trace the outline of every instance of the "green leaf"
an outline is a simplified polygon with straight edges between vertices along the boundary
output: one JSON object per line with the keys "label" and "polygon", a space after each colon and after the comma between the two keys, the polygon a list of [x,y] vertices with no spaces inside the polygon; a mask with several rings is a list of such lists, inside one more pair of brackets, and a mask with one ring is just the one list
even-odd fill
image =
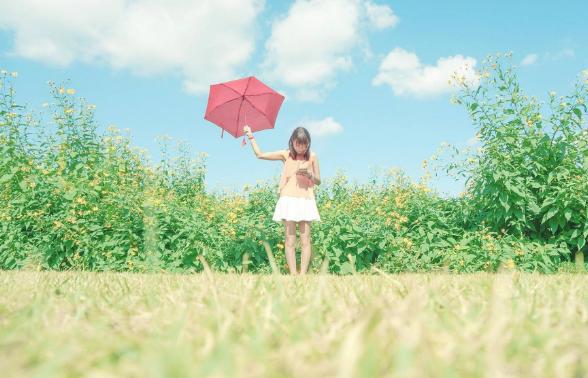
{"label": "green leaf", "polygon": [[7,182],[11,180],[14,175],[8,174],[5,175],[0,178],[0,184],[6,183]]}
{"label": "green leaf", "polygon": [[340,272],[343,274],[346,274],[353,273],[353,268],[350,262],[346,261],[348,262],[344,262],[341,266]]}
{"label": "green leaf", "polygon": [[542,205],[542,208],[545,208],[555,203],[556,200],[554,198],[550,197],[545,199]]}
{"label": "green leaf", "polygon": [[73,189],[65,194],[64,197],[65,199],[70,200],[70,201],[74,199],[77,193],[75,189]]}
{"label": "green leaf", "polygon": [[531,202],[530,204],[529,202],[529,207],[532,212],[536,215],[540,213],[541,209],[535,202]]}
{"label": "green leaf", "polygon": [[555,208],[551,208],[543,217],[541,224],[543,224],[548,220],[554,216],[558,211],[558,209],[554,207]]}
{"label": "green leaf", "polygon": [[557,230],[559,225],[558,224],[557,220],[553,219],[551,221],[550,219],[549,225],[551,229],[552,233],[554,233],[555,234]]}
{"label": "green leaf", "polygon": [[579,237],[576,239],[576,243],[578,247],[578,249],[579,249],[583,248],[586,242],[585,238],[581,237]]}
{"label": "green leaf", "polygon": [[506,211],[508,212],[510,205],[508,202],[508,195],[504,193],[500,193],[499,198],[500,202],[505,210]]}
{"label": "green leaf", "polygon": [[570,220],[572,215],[572,211],[570,209],[566,209],[564,212],[565,217],[568,222]]}
{"label": "green leaf", "polygon": [[573,111],[576,116],[580,119],[582,119],[582,113],[580,109],[578,108],[574,108]]}

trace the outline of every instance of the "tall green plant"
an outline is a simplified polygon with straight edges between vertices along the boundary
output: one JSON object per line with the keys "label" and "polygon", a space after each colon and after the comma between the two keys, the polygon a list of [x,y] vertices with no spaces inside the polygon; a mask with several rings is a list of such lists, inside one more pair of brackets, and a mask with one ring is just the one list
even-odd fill
{"label": "tall green plant", "polygon": [[521,88],[515,70],[510,63],[510,54],[499,54],[485,60],[479,73],[479,85],[471,85],[458,76],[456,81],[461,87],[460,94],[454,98],[456,102],[466,107],[475,126],[481,146],[475,156],[470,156],[458,170],[468,178],[466,195],[471,205],[469,219],[475,224],[484,224],[496,231],[502,231],[520,237],[567,245],[571,250],[583,249],[588,233],[588,215],[587,211],[588,193],[588,147],[585,121],[587,110],[586,103],[588,96],[588,72],[584,71],[579,77],[571,94],[559,97],[551,91],[547,105],[525,94]]}

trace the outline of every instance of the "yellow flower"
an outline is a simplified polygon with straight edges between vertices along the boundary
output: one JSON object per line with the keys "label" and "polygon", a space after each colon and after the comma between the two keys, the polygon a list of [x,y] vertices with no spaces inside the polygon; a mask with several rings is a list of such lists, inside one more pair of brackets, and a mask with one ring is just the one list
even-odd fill
{"label": "yellow flower", "polygon": [[76,93],[75,89],[69,88],[71,89],[68,89],[66,90],[67,94],[72,95],[74,95]]}
{"label": "yellow flower", "polygon": [[71,108],[67,108],[69,109],[65,109],[64,113],[66,114],[70,114],[73,113],[73,109]]}
{"label": "yellow flower", "polygon": [[230,212],[228,215],[229,220],[232,224],[233,223],[236,221],[237,217],[237,216],[234,212]]}
{"label": "yellow flower", "polygon": [[405,245],[406,248],[410,249],[413,245],[413,243],[411,239],[407,238],[403,238],[402,240],[404,245]]}
{"label": "yellow flower", "polygon": [[515,268],[516,264],[515,263],[512,259],[508,259],[505,263],[505,267],[508,269],[512,269],[511,270]]}
{"label": "yellow flower", "polygon": [[65,89],[64,88],[60,88],[58,92],[60,93],[58,94],[64,94],[65,93]]}

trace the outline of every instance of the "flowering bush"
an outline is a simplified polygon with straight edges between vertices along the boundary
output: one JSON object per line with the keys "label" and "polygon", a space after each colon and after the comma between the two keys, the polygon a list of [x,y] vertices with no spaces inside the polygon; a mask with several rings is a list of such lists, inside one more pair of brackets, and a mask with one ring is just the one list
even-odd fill
{"label": "flowering bush", "polygon": [[[277,199],[277,178],[245,188],[239,193],[207,193],[204,186],[206,153],[192,157],[186,144],[179,144],[177,156],[171,158],[167,138],[161,138],[162,161],[153,167],[143,151],[130,146],[130,137],[111,126],[104,135],[98,135],[94,115],[95,106],[75,96],[76,92],[50,82],[52,101],[44,106],[50,112],[51,122],[42,122],[16,102],[12,81],[16,76],[3,71],[0,77],[0,239],[0,269],[24,269],[146,271],[201,271],[207,262],[215,271],[271,272],[264,242],[268,243],[280,268],[284,266],[284,226],[271,219]],[[469,160],[470,166],[452,166],[472,175],[466,196],[444,200],[428,187],[428,171],[418,184],[397,170],[362,185],[349,182],[342,171],[315,189],[321,220],[312,224],[313,270],[317,271],[324,260],[332,273],[366,272],[375,267],[388,272],[446,270],[461,272],[494,271],[500,267],[553,272],[574,248],[583,248],[586,235],[586,166],[583,159],[586,149],[586,134],[580,131],[586,86],[580,84],[575,95],[559,100],[550,131],[543,129],[537,103],[523,97],[511,71],[503,71],[497,63],[495,76],[481,75],[490,81],[475,90],[465,87],[458,101],[466,105],[479,129],[484,152]],[[498,94],[492,97],[487,87],[498,86]]]}
{"label": "flowering bush", "polygon": [[577,81],[572,94],[558,97],[554,92],[549,92],[549,115],[544,115],[544,104],[524,93],[520,87],[514,69],[505,63],[511,56],[507,54],[488,58],[482,70],[480,86],[471,86],[461,83],[462,91],[455,101],[467,108],[475,126],[481,145],[477,152],[452,169],[470,179],[466,194],[468,206],[467,217],[472,225],[482,224],[495,232],[502,231],[514,236],[544,243],[556,244],[570,251],[562,257],[569,259],[570,252],[583,251],[588,235],[588,216],[587,210],[588,194],[588,135],[585,123],[588,97],[588,70],[582,72]]}

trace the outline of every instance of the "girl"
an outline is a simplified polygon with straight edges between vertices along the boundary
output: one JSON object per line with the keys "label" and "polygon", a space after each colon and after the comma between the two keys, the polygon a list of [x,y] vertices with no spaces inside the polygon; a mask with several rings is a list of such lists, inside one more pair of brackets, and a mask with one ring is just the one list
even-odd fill
{"label": "girl", "polygon": [[285,250],[287,263],[291,274],[297,274],[295,250],[296,238],[296,224],[298,224],[302,249],[300,274],[306,274],[310,261],[311,254],[310,231],[310,222],[320,219],[314,195],[313,186],[321,183],[318,159],[315,153],[310,151],[311,138],[309,133],[304,127],[297,127],[293,132],[289,140],[289,149],[262,153],[256,143],[249,126],[245,126],[243,130],[250,140],[252,147],[257,158],[268,160],[280,160],[284,162],[279,188],[280,197],[277,203],[273,217],[274,221],[283,222],[285,226]]}

